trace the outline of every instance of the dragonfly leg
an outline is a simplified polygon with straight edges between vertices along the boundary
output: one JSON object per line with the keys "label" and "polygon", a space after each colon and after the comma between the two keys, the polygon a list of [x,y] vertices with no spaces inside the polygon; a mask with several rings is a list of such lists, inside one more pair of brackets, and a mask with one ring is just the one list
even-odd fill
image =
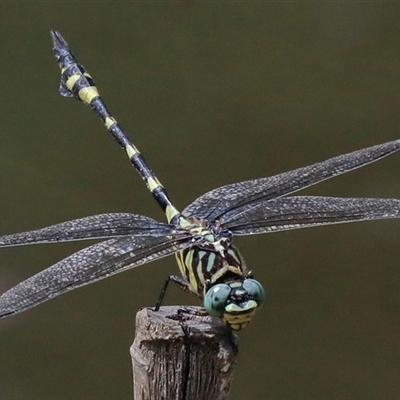
{"label": "dragonfly leg", "polygon": [[200,309],[197,307],[193,307],[188,306],[184,307],[181,307],[177,310],[178,316],[183,317],[184,314],[187,314],[196,316],[205,317],[209,315],[205,309],[206,308],[202,308]]}
{"label": "dragonfly leg", "polygon": [[177,313],[178,321],[184,334],[186,338],[190,338],[190,328],[185,322],[185,315],[192,315],[204,317],[208,316],[208,315],[207,311],[203,308],[201,309],[189,307],[180,307],[177,311]]}
{"label": "dragonfly leg", "polygon": [[174,283],[182,290],[189,293],[195,294],[199,297],[196,292],[194,293],[192,288],[189,283],[189,282],[182,278],[171,274],[165,282],[161,290],[159,297],[155,306],[153,310],[158,311],[161,306],[163,300],[168,286],[170,281]]}

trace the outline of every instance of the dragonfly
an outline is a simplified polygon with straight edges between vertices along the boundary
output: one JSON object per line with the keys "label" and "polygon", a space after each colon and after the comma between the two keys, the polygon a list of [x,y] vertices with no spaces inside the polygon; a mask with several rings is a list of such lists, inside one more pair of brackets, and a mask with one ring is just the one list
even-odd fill
{"label": "dragonfly", "polygon": [[[210,316],[219,317],[226,326],[236,331],[246,327],[267,297],[261,283],[254,279],[238,249],[233,244],[234,236],[249,235],[359,221],[400,218],[400,199],[350,198],[298,195],[292,193],[387,157],[400,149],[399,139],[337,156],[324,161],[273,176],[230,184],[214,189],[198,197],[181,212],[173,205],[166,191],[137,148],[128,138],[121,126],[108,110],[91,76],[74,56],[65,40],[58,31],[52,30],[53,50],[61,70],[60,95],[76,98],[96,112],[111,135],[126,153],[130,161],[165,214],[167,222],[160,222],[146,216],[129,213],[108,213],[85,217],[26,232],[0,236],[0,247],[71,241],[102,238],[106,240],[82,249],[13,287],[0,296],[0,318],[14,315],[77,288],[170,255],[175,255],[181,276],[170,275],[163,288],[163,294],[169,282],[173,282],[185,291],[195,294],[203,303],[203,311]],[[163,300],[161,295],[157,304],[157,310]]]}

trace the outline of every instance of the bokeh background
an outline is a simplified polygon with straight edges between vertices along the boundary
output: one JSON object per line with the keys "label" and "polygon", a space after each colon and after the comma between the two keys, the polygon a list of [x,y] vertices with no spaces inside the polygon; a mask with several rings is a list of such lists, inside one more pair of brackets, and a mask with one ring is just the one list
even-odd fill
{"label": "bokeh background", "polygon": [[[163,220],[162,214],[122,152],[87,107],[58,95],[59,70],[51,51],[50,28],[59,29],[95,79],[109,107],[139,147],[179,208],[211,189],[227,183],[275,174],[344,153],[400,137],[400,4],[390,3],[147,2],[120,2],[4,3],[0,4],[0,234],[13,233],[101,212],[136,212]],[[235,240],[253,272],[269,291],[270,300],[247,330],[243,331],[231,399],[399,399],[400,387],[400,220],[343,225],[242,238]],[[0,321],[0,399],[7,400],[132,399],[129,347],[134,337],[134,317],[140,307],[153,305],[166,276],[178,271],[173,258],[167,258],[69,293],[19,315]],[[302,193],[343,196],[400,197],[400,153],[378,163],[311,188]],[[0,249],[0,292],[7,289],[84,246],[83,242]],[[167,298],[168,304],[197,304],[195,298],[171,288]]]}

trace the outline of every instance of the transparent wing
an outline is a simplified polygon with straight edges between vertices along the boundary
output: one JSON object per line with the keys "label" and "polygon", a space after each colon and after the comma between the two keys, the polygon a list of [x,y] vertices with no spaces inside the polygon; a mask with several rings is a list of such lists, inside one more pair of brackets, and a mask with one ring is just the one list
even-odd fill
{"label": "transparent wing", "polygon": [[111,213],[109,214],[101,214],[69,221],[36,230],[15,234],[0,236],[0,247],[6,247],[10,246],[42,243],[72,241],[87,239],[108,238],[112,237],[133,235],[150,236],[166,236],[177,230],[175,226],[162,223],[145,216],[135,214],[123,213]]}
{"label": "transparent wing", "polygon": [[240,207],[233,212],[223,215],[223,226],[229,229],[236,235],[247,235],[310,227],[367,220],[400,218],[400,200],[396,199],[354,198],[345,198],[314,196],[290,196],[257,203]]}
{"label": "transparent wing", "polygon": [[399,150],[400,148],[400,140],[397,140],[359,150],[332,158],[328,160],[280,174],[270,177],[240,182],[223,186],[206,193],[198,198],[183,210],[183,215],[187,217],[194,215],[200,218],[217,218],[221,216],[225,213],[238,207],[258,201],[271,199],[281,197],[300,190],[325,180],[350,171],[381,159]]}
{"label": "transparent wing", "polygon": [[0,296],[0,319],[20,312],[67,292],[82,286],[138,266],[164,257],[189,246],[189,238],[183,236],[172,238],[164,237],[129,236],[111,239],[91,246],[79,251],[15,286]]}

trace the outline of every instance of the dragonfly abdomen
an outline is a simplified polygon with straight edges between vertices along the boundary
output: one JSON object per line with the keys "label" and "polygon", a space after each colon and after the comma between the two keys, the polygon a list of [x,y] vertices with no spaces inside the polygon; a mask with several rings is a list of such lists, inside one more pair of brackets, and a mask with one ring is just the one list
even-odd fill
{"label": "dragonfly abdomen", "polygon": [[148,165],[142,155],[133,143],[130,142],[120,125],[107,109],[91,76],[86,70],[76,59],[70,50],[67,43],[58,32],[52,30],[52,35],[55,53],[61,70],[60,94],[66,97],[75,97],[92,108],[101,118],[108,131],[125,151],[129,158],[131,163],[135,168],[144,181],[147,187],[166,215],[168,221],[170,221],[178,214],[178,210],[173,206],[167,194],[165,189]]}

